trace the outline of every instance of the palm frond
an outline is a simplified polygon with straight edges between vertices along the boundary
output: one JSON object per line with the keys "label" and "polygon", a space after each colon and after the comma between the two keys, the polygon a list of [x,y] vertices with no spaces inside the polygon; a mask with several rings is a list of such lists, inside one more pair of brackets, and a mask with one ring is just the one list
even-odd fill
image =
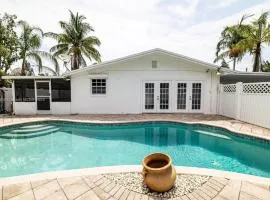
{"label": "palm frond", "polygon": [[25,56],[28,58],[32,59],[37,63],[39,72],[40,74],[42,71],[42,60],[40,56],[37,52],[30,52]]}
{"label": "palm frond", "polygon": [[51,32],[47,32],[42,35],[45,37],[51,38],[57,40],[59,39],[59,35],[56,33]]}

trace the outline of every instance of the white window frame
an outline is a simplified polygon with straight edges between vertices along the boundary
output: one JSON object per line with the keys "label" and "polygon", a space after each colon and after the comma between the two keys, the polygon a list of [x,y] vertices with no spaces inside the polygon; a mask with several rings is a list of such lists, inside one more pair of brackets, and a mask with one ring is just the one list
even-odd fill
{"label": "white window frame", "polygon": [[[105,77],[91,77],[90,80],[90,95],[94,97],[102,97],[107,96],[108,90],[108,79]],[[100,80],[104,79],[106,82],[106,89],[105,87],[106,91],[104,94],[98,94],[100,93],[93,94],[92,87],[92,80],[95,79],[102,79]]]}

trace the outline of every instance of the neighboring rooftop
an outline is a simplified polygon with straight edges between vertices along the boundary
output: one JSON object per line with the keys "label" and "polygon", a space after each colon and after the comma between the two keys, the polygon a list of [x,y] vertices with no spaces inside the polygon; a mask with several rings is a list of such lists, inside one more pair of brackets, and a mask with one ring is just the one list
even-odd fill
{"label": "neighboring rooftop", "polygon": [[235,73],[230,73],[222,75],[221,74],[220,83],[223,84],[234,84],[238,82],[248,83],[259,82],[270,82],[270,72],[233,72]]}

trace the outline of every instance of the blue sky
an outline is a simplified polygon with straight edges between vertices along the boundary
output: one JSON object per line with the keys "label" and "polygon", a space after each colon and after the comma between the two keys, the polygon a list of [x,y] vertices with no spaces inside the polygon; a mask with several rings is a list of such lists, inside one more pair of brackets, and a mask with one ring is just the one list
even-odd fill
{"label": "blue sky", "polygon": [[[221,32],[226,25],[237,23],[243,14],[255,14],[259,15],[262,11],[270,10],[270,0],[131,0],[115,0],[111,1],[105,0],[31,0],[0,0],[0,13],[6,12],[15,14],[21,19],[27,20],[30,24],[39,26],[45,31],[60,32],[58,20],[68,20],[68,9],[85,15],[88,21],[96,30],[94,34],[99,37],[102,43],[100,50],[103,61],[154,48],[161,48],[206,61],[212,63],[215,55],[215,48]],[[246,56],[242,62],[238,64],[238,70],[244,70],[247,68],[251,71],[252,59],[250,56]],[[41,47],[47,51],[54,41],[46,39]],[[263,49],[263,58],[270,60],[270,50],[268,46]]]}

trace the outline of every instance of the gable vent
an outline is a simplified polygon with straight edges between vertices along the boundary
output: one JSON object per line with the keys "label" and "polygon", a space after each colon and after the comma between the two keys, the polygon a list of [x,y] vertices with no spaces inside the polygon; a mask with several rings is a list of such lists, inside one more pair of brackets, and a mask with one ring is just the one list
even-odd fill
{"label": "gable vent", "polygon": [[157,60],[152,60],[152,68],[157,68]]}

